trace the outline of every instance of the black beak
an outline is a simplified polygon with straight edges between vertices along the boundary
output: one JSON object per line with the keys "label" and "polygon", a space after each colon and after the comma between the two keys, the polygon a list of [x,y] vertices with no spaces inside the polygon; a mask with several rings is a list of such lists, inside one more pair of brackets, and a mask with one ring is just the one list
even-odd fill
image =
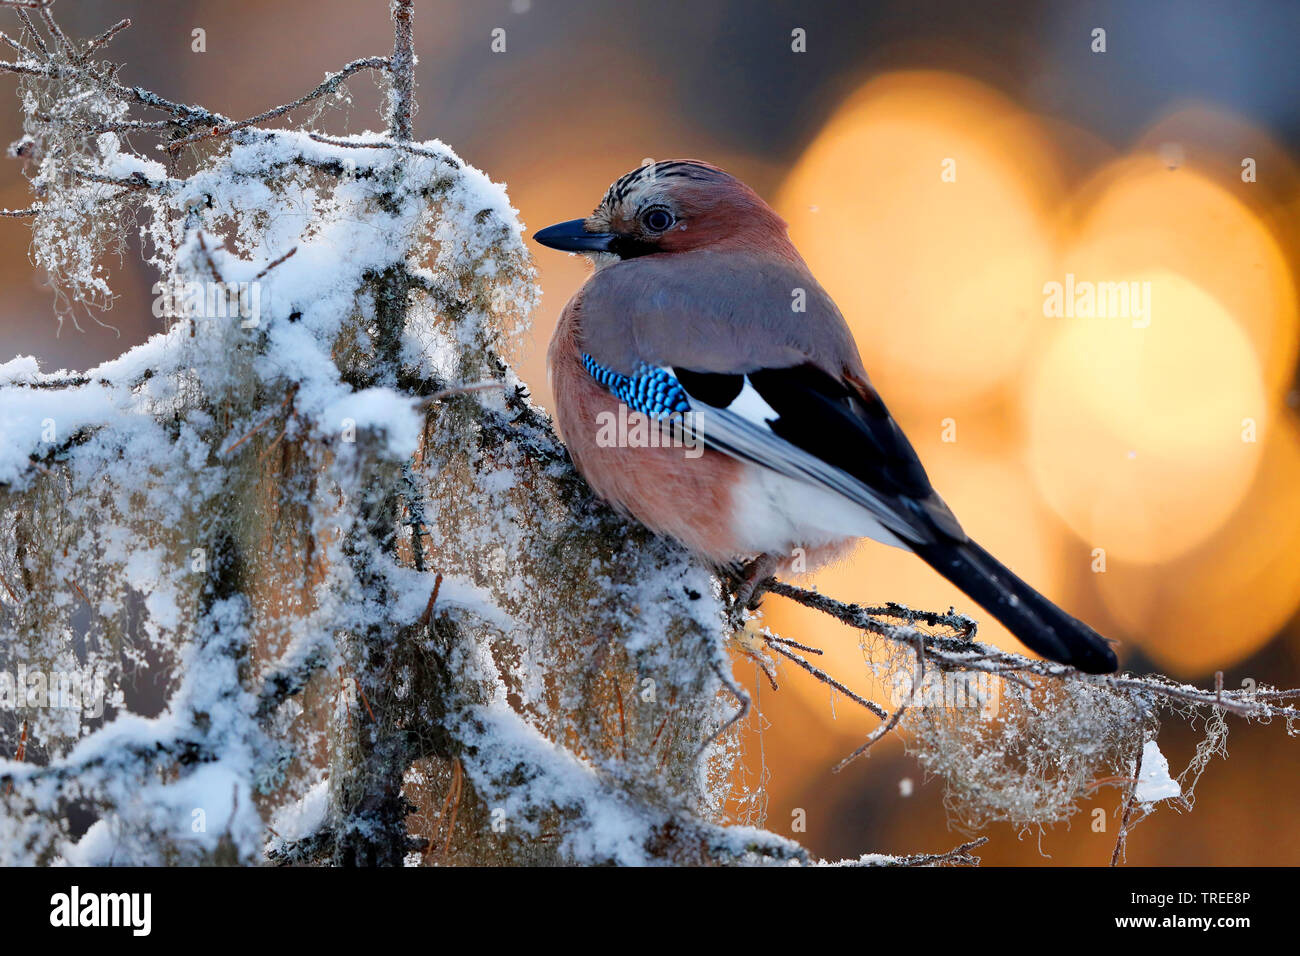
{"label": "black beak", "polygon": [[611,252],[611,244],[616,238],[615,234],[587,232],[585,228],[583,219],[575,219],[547,227],[534,234],[532,238],[541,244],[551,248],[572,252]]}

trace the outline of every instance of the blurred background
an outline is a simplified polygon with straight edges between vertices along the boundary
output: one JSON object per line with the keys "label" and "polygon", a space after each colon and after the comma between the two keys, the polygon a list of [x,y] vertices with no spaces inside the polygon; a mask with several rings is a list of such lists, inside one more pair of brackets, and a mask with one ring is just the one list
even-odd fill
{"label": "blurred background", "polygon": [[[896,2],[417,0],[418,138],[440,138],[507,187],[529,230],[589,213],[613,178],[649,159],[696,157],[721,165],[751,184],[789,221],[793,239],[852,325],[875,383],[969,532],[1048,595],[1122,643],[1123,666],[1199,682],[1300,684],[1300,393],[1297,376],[1300,197],[1300,6],[1287,2]],[[295,98],[349,59],[391,49],[386,0],[60,0],[62,26],[85,38],[127,15],[135,24],[109,47],[127,81],[240,118]],[[943,851],[962,839],[946,822],[941,793],[891,739],[837,775],[829,771],[876,722],[801,672],[784,668],[774,693],[742,657],[735,671],[761,704],[749,729],[744,779],[767,781],[767,826],[788,834],[797,808],[807,815],[803,843],[823,856]],[[1300,864],[1300,749],[1281,727],[1232,723],[1231,760],[1209,766],[1192,815],[1162,809],[1129,837],[1129,863]],[[113,310],[56,334],[51,295],[29,264],[25,223],[0,219],[0,356],[35,354],[46,369],[91,367],[160,330],[150,311],[152,277],[137,256],[119,263]],[[868,542],[852,558],[813,577],[823,591],[846,600],[973,612],[970,602],[916,559]],[[1115,832],[1092,833],[1086,813],[1041,837],[994,827],[985,863],[1108,863]],[[857,691],[873,691],[856,633],[772,597],[765,618],[776,632],[825,649],[821,665]],[[550,407],[543,355],[557,313],[587,275],[585,260],[535,249],[544,297],[520,371],[540,403]],[[1045,285],[1074,281],[1151,283],[1150,324],[1124,317],[1045,316]],[[328,112],[317,125],[336,134],[380,127],[374,85],[358,77],[350,110]],[[0,133],[6,143],[22,134],[13,78],[0,76]],[[1159,741],[1176,775],[1191,757],[1197,737],[1170,725]],[[31,204],[17,161],[0,176],[0,207]],[[1018,647],[995,623],[981,619],[980,636],[1012,649]],[[1102,786],[1095,803],[1113,815],[1122,794]],[[193,30],[203,29],[206,52],[193,51]]]}

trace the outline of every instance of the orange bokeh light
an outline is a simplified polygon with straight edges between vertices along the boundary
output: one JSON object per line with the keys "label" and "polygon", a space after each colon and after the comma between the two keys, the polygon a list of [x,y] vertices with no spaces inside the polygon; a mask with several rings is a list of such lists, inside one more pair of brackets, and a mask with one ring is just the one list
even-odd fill
{"label": "orange bokeh light", "polygon": [[1051,240],[1046,215],[1058,203],[1057,176],[1047,140],[1011,102],[970,80],[935,72],[908,72],[874,80],[846,102],[804,154],[781,189],[776,206],[790,224],[793,241],[854,328],[875,383],[894,406],[916,403],[959,410],[964,402],[984,396],[1016,369],[1042,325],[1038,289],[1051,261]]}
{"label": "orange bokeh light", "polygon": [[1122,275],[1085,271],[1081,274],[1110,276],[1121,282],[1150,282],[1152,319],[1146,328],[1127,317],[1083,317],[1052,319],[1060,327],[1050,347],[1027,372],[1023,404],[1029,423],[1029,456],[1035,478],[1047,501],[1089,547],[1104,549],[1107,556],[1150,562],[1167,560],[1202,541],[1224,521],[1247,490],[1259,457],[1259,443],[1242,440],[1244,419],[1266,428],[1268,414],[1258,364],[1248,338],[1216,299],[1182,276],[1165,273]]}
{"label": "orange bokeh light", "polygon": [[[1300,341],[1292,270],[1272,224],[1228,189],[1236,160],[1202,150],[1172,171],[1154,149],[1117,159],[1072,191],[1064,183],[1066,165],[1050,146],[1065,134],[972,80],[932,72],[904,72],[874,79],[845,101],[792,170],[777,199],[796,245],[846,315],[873,379],[968,531],[1049,596],[1184,674],[1249,655],[1278,630],[1300,602],[1300,559],[1254,535],[1267,520],[1284,529],[1300,519],[1300,502],[1284,486],[1300,487],[1300,445],[1278,419]],[[956,606],[981,620],[981,637],[1020,650],[1004,630],[915,558],[869,542],[815,578],[825,592],[859,602],[894,600],[934,609]],[[767,624],[828,651],[821,663],[856,689],[872,690],[856,634],[787,602],[768,600]],[[1150,312],[1109,315],[1045,315],[1046,284],[1068,276],[1092,283],[1149,282]],[[797,679],[791,683],[832,733],[825,686]],[[957,442],[939,441],[943,422],[956,423]]]}

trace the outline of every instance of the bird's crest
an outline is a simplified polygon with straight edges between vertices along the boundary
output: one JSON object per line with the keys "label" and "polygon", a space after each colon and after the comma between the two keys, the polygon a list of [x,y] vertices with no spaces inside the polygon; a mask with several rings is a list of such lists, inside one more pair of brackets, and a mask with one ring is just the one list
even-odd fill
{"label": "bird's crest", "polygon": [[716,166],[693,160],[670,160],[644,164],[623,175],[610,186],[596,211],[609,213],[615,211],[630,197],[659,182],[671,179],[683,179],[706,182],[731,182],[734,178]]}

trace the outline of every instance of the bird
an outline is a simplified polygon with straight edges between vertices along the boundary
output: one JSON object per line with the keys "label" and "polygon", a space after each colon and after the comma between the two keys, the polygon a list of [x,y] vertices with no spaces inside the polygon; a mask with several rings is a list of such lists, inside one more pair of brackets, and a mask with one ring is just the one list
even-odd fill
{"label": "bird", "polygon": [[[717,166],[695,159],[647,162],[613,181],[592,214],[540,229],[532,238],[544,247],[588,256],[594,270],[561,311],[547,354],[556,423],[578,471],[602,499],[719,569],[745,568],[739,594],[748,604],[772,575],[836,560],[863,537],[912,552],[1003,624],[1025,647],[1052,661],[1094,674],[1115,672],[1118,660],[1108,640],[1036,591],[970,538],[933,486],[918,456],[869,379],[857,344],[841,312],[795,249],[782,218],[750,187]],[[646,440],[633,428],[609,427],[634,416],[661,429],[663,441]]]}

